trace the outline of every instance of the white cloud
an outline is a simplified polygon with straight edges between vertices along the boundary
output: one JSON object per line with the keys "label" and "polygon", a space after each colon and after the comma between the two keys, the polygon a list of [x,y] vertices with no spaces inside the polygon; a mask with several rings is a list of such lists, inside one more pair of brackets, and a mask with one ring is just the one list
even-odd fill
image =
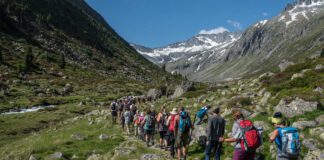
{"label": "white cloud", "polygon": [[226,28],[222,27],[219,27],[214,29],[208,30],[202,30],[198,33],[201,34],[217,34],[225,32],[229,32],[230,31]]}
{"label": "white cloud", "polygon": [[233,26],[236,30],[241,30],[242,28],[241,23],[236,21],[231,20],[227,20],[227,22]]}
{"label": "white cloud", "polygon": [[262,15],[266,17],[267,16],[269,16],[269,13],[265,12],[263,12]]}

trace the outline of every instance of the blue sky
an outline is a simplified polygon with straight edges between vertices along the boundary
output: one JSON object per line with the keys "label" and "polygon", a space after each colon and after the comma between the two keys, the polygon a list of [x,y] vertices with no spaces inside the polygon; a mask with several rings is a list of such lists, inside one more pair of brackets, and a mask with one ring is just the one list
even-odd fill
{"label": "blue sky", "polygon": [[215,28],[224,29],[231,31],[243,30],[249,26],[261,20],[268,19],[280,13],[288,3],[295,1],[293,0],[86,0],[90,6],[100,13],[113,28],[120,35],[128,42],[142,45],[148,47],[159,47],[176,42],[185,40],[203,31],[207,32]]}

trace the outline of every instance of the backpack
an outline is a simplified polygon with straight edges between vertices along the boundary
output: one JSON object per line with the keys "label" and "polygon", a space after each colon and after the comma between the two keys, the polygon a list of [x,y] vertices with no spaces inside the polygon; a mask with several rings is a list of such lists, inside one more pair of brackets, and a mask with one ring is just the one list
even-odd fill
{"label": "backpack", "polygon": [[204,107],[200,109],[196,114],[197,117],[202,118],[204,117],[207,112],[207,109]]}
{"label": "backpack", "polygon": [[139,117],[136,113],[134,116],[134,124],[139,125],[140,123]]}
{"label": "backpack", "polygon": [[166,120],[167,116],[167,115],[163,113],[162,112],[162,116],[160,118],[158,129],[160,131],[166,131],[167,129],[167,123],[166,125],[167,119]]}
{"label": "backpack", "polygon": [[258,130],[254,127],[252,122],[249,120],[241,120],[239,123],[240,129],[242,133],[242,137],[243,136],[240,142],[242,150],[247,151],[254,151],[259,147],[261,146],[261,137],[259,134]]}
{"label": "backpack", "polygon": [[146,127],[150,129],[154,128],[154,117],[150,115],[148,115],[146,119]]}
{"label": "backpack", "polygon": [[183,111],[180,113],[179,129],[180,132],[183,133],[188,132],[190,129],[191,125],[191,121],[189,116],[187,112]]}
{"label": "backpack", "polygon": [[174,130],[174,124],[176,115],[171,115],[171,121],[170,119],[168,130],[171,132],[175,131]]}
{"label": "backpack", "polygon": [[278,128],[279,134],[281,138],[281,147],[282,154],[283,154],[289,157],[296,157],[300,154],[301,148],[301,144],[299,140],[299,136],[298,131],[296,128],[292,127],[287,127],[285,128]]}

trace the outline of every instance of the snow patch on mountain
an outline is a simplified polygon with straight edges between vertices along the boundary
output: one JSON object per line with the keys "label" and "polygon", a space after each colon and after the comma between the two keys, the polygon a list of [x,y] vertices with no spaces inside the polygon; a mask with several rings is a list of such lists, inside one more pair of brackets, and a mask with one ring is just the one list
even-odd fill
{"label": "snow patch on mountain", "polygon": [[307,21],[310,18],[306,15],[312,13],[316,13],[321,10],[324,10],[324,0],[320,1],[315,1],[298,3],[291,9],[287,12],[289,13],[280,16],[279,21],[286,21],[285,23],[287,27],[288,26],[292,23],[298,20],[298,18],[304,17]]}

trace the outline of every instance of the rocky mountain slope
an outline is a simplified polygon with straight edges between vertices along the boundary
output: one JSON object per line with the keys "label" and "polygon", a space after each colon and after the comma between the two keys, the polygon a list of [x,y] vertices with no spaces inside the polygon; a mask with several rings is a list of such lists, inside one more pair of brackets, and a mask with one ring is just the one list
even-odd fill
{"label": "rocky mountain slope", "polygon": [[[36,105],[41,105],[69,103],[71,101],[78,101],[92,94],[98,94],[94,97],[113,97],[124,92],[135,91],[139,94],[146,90],[143,88],[148,87],[146,82],[159,83],[165,80],[166,73],[139,54],[110,27],[106,21],[83,0],[0,0],[0,54],[1,58],[0,65],[0,110],[13,108],[30,107]],[[134,85],[140,85],[140,87],[134,87]]]}
{"label": "rocky mountain slope", "polygon": [[[228,45],[226,49],[210,48],[199,52],[193,55],[188,51],[187,57],[179,58],[168,62],[165,69],[170,72],[177,72],[183,74],[190,80],[208,82],[223,81],[227,79],[240,78],[267,71],[277,69],[280,62],[295,62],[307,57],[315,56],[324,46],[324,23],[323,19],[324,13],[324,0],[298,0],[297,2],[290,4],[278,15],[269,20],[263,20],[251,26],[241,34],[239,39]],[[161,50],[160,56],[169,52]],[[197,61],[192,59],[198,58]],[[186,48],[181,49],[186,51]]]}

